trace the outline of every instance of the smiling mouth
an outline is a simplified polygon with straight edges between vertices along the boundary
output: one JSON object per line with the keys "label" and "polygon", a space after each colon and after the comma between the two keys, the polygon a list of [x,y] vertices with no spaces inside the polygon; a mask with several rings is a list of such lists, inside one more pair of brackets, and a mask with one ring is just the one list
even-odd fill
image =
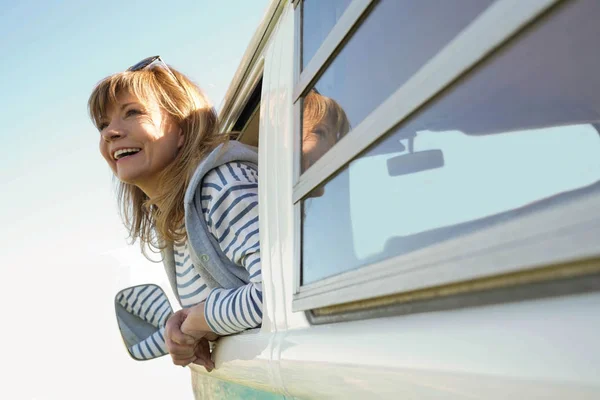
{"label": "smiling mouth", "polygon": [[117,161],[130,157],[140,152],[142,150],[139,148],[125,148],[127,149],[122,149],[118,150],[113,153],[113,159]]}

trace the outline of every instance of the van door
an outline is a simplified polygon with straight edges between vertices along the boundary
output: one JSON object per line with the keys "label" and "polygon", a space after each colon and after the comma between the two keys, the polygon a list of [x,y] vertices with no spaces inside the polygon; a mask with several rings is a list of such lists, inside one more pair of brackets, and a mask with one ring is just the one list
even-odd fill
{"label": "van door", "polygon": [[[264,150],[268,181],[278,190],[269,197],[272,220],[269,236],[273,269],[280,268],[272,284],[284,288],[287,329],[275,346],[285,392],[300,398],[496,398],[594,398],[599,396],[600,355],[593,334],[600,325],[600,228],[600,137],[599,130],[600,57],[593,51],[600,5],[594,1],[463,1],[458,9],[452,2],[350,1],[326,2],[296,1],[295,28],[283,31],[289,45],[280,49],[281,58],[294,59],[293,73],[270,90],[281,94],[288,111],[274,106],[268,146]],[[307,139],[329,145],[310,154]],[[318,112],[308,108],[317,96]]]}

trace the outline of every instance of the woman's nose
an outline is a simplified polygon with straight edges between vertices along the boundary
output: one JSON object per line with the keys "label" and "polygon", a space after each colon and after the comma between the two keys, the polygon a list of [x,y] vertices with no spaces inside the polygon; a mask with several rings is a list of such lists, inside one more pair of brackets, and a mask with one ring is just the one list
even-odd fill
{"label": "woman's nose", "polygon": [[112,128],[109,125],[102,133],[103,139],[107,142],[111,142],[118,139],[122,138],[124,135],[122,131],[120,129]]}

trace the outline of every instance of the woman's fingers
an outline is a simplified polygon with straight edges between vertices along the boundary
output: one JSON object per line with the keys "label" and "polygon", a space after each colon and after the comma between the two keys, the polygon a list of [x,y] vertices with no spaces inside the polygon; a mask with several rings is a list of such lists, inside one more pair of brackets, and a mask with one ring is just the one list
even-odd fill
{"label": "woman's fingers", "polygon": [[195,348],[195,353],[196,359],[193,363],[204,366],[210,373],[215,366],[211,358],[210,346],[208,340],[202,338],[197,344]]}
{"label": "woman's fingers", "polygon": [[172,315],[167,321],[165,328],[165,342],[174,364],[181,366],[186,366],[196,360],[195,349],[196,341],[191,337],[182,333],[181,330],[181,325],[186,316],[184,310],[180,310]]}
{"label": "woman's fingers", "polygon": [[167,349],[171,355],[175,355],[181,357],[191,357],[194,353],[194,345],[181,345],[172,341],[167,336],[166,341]]}
{"label": "woman's fingers", "polygon": [[167,336],[171,339],[170,340],[179,345],[186,346],[193,346],[196,340],[192,337],[184,334],[180,331],[178,329],[176,330],[172,330],[169,335],[167,332]]}
{"label": "woman's fingers", "polygon": [[194,338],[181,332],[181,326],[186,317],[184,310],[180,310],[172,315],[167,321],[165,328],[166,337],[171,340],[171,341],[180,345],[184,345],[193,346],[195,342]]}
{"label": "woman's fingers", "polygon": [[180,358],[174,355],[171,355],[173,363],[176,365],[184,367],[196,361],[196,357],[194,356],[186,358]]}
{"label": "woman's fingers", "polygon": [[211,358],[210,346],[206,336],[213,339],[218,338],[215,334],[209,331],[203,331],[195,332],[200,337],[196,339],[182,332],[182,325],[189,317],[190,309],[183,309],[173,314],[167,321],[165,328],[165,341],[169,352],[175,365],[186,366],[192,362],[205,367],[210,372],[215,366]]}

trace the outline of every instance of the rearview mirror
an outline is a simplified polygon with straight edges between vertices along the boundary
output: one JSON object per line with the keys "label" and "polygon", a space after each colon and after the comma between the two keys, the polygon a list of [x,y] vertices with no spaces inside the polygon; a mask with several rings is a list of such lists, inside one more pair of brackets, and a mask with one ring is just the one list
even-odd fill
{"label": "rearview mirror", "polygon": [[129,353],[135,360],[148,360],[167,354],[164,333],[166,321],[173,311],[170,303],[165,293],[159,286],[152,284],[145,284],[124,289],[115,295],[115,310],[119,328],[124,342]]}
{"label": "rearview mirror", "polygon": [[444,157],[441,150],[425,150],[427,151],[411,152],[393,157],[387,160],[387,165],[389,176],[397,176],[415,173],[442,167],[444,166]]}

